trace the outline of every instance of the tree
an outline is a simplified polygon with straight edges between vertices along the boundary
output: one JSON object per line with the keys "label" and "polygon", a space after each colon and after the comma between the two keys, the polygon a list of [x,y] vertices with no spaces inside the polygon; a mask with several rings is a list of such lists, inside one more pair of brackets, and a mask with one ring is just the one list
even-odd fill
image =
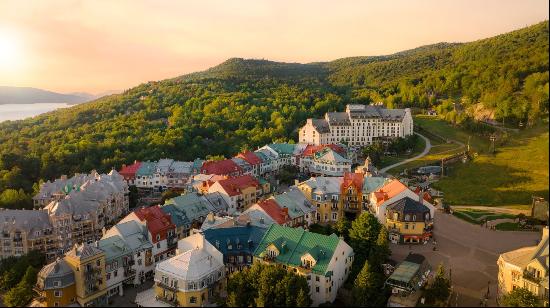
{"label": "tree", "polygon": [[337,235],[342,236],[343,236],[345,241],[349,243],[349,230],[351,227],[351,222],[344,216],[346,215],[342,215],[334,226],[334,230],[335,230]]}
{"label": "tree", "polygon": [[36,282],[38,270],[29,265],[23,277],[19,283],[13,288],[6,292],[4,299],[5,304],[9,307],[18,307],[25,306],[31,301],[33,297],[33,293],[32,288]]}
{"label": "tree", "polygon": [[367,306],[371,306],[376,307],[382,305],[385,297],[380,296],[383,282],[383,277],[381,277],[381,274],[373,270],[373,268],[369,265],[369,261],[365,261],[363,266],[360,272],[355,279],[352,291],[354,305],[362,307]]}
{"label": "tree", "polygon": [[517,288],[513,290],[508,294],[504,295],[502,299],[502,305],[510,307],[536,307],[540,306],[539,300],[532,292],[525,288]]}
{"label": "tree", "polygon": [[388,258],[391,254],[391,251],[389,247],[388,234],[387,228],[383,225],[380,229],[376,243],[373,247],[371,254],[371,258],[370,259],[372,264],[378,267],[385,263]]}
{"label": "tree", "polygon": [[263,307],[274,306],[282,307],[305,306],[311,306],[311,301],[309,294],[309,287],[305,277],[287,271],[280,266],[255,263],[249,268],[231,275],[228,282],[227,287],[228,296],[225,304],[230,307],[247,306],[259,306]]}
{"label": "tree", "polygon": [[296,298],[296,306],[299,307],[310,307],[311,305],[311,299],[304,289],[300,289]]}
{"label": "tree", "polygon": [[4,296],[3,300],[6,306],[11,307],[23,307],[27,305],[33,297],[32,286],[28,286],[25,284],[20,283],[15,287],[6,292]]}
{"label": "tree", "polygon": [[171,199],[173,198],[181,195],[181,193],[177,191],[171,189],[165,190],[167,191],[162,192],[161,197],[161,203],[164,204],[166,200]]}
{"label": "tree", "polygon": [[433,281],[430,286],[426,290],[426,299],[427,303],[432,304],[439,302],[443,302],[447,300],[451,292],[449,279],[445,277],[445,270],[443,264],[439,264]]}

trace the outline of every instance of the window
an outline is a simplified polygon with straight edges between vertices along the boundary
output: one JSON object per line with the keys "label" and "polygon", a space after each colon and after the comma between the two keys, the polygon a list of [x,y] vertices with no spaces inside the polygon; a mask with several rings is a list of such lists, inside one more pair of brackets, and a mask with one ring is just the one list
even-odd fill
{"label": "window", "polygon": [[197,298],[195,296],[191,296],[193,297],[190,297],[190,303],[196,303],[197,302]]}
{"label": "window", "polygon": [[314,277],[317,279],[315,279],[318,283],[320,281],[319,276]]}
{"label": "window", "polygon": [[157,234],[156,236],[156,240],[159,241],[161,237],[160,238],[160,234]]}
{"label": "window", "polygon": [[60,290],[55,290],[54,292],[54,296],[57,297],[62,297],[62,291]]}
{"label": "window", "polygon": [[320,287],[316,286],[316,292],[319,293],[319,288]]}
{"label": "window", "polygon": [[101,266],[101,262],[102,261],[98,260],[97,259],[96,264],[98,267]]}
{"label": "window", "polygon": [[160,242],[158,242],[157,245],[157,249],[160,249],[161,247]]}
{"label": "window", "polygon": [[61,281],[55,281],[53,282],[54,286],[55,287],[60,287],[61,285]]}

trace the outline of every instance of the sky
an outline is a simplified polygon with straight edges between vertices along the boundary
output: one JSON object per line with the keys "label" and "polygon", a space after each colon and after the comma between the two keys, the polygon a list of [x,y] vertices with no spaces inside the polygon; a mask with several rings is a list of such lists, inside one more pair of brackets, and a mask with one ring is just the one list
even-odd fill
{"label": "sky", "polygon": [[60,92],[87,92],[95,94],[112,90],[123,90],[151,80],[160,80],[207,69],[233,57],[251,58],[302,63],[331,60],[352,56],[383,55],[438,42],[468,42],[515,30],[548,19],[549,0],[459,0],[327,1],[263,0],[240,1],[150,1],[124,0],[62,1],[54,0],[42,1],[0,0],[0,86],[28,86]]}

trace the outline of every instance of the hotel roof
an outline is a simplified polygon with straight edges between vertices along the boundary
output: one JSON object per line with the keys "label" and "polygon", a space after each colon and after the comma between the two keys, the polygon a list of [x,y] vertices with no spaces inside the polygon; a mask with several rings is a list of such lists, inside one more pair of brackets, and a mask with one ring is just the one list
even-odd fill
{"label": "hotel roof", "polygon": [[230,174],[236,172],[241,172],[242,170],[233,160],[229,159],[225,159],[220,161],[208,161],[203,164],[201,168],[201,173],[206,174],[212,174],[225,175]]}

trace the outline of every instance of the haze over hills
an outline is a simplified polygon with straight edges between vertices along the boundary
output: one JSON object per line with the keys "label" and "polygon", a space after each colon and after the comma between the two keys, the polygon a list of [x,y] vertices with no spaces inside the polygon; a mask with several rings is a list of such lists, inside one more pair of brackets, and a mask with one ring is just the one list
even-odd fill
{"label": "haze over hills", "polygon": [[[208,155],[233,155],[238,151],[276,141],[296,141],[296,130],[309,117],[318,117],[331,110],[343,110],[346,103],[368,103],[381,101],[391,108],[413,107],[437,109],[449,122],[458,123],[469,115],[454,111],[455,104],[467,109],[478,104],[494,111],[495,118],[513,126],[522,121],[529,124],[548,116],[548,20],[532,26],[490,38],[468,43],[439,43],[384,56],[352,57],[326,62],[303,64],[234,58],[208,70],[165,80],[145,83],[118,94],[104,97],[91,102],[24,120],[0,123],[0,173],[13,172],[20,173],[18,181],[10,181],[14,187],[31,191],[33,182],[43,179],[52,179],[60,175],[92,170],[105,171],[136,160],[153,160],[168,157],[181,160],[190,160]],[[14,158],[8,163],[2,163],[1,158],[6,156]]]}
{"label": "haze over hills", "polygon": [[24,104],[47,103],[58,103],[77,104],[90,101],[104,96],[119,93],[122,91],[112,90],[103,92],[96,95],[83,92],[76,92],[64,94],[46,90],[29,87],[0,86],[0,104]]}

